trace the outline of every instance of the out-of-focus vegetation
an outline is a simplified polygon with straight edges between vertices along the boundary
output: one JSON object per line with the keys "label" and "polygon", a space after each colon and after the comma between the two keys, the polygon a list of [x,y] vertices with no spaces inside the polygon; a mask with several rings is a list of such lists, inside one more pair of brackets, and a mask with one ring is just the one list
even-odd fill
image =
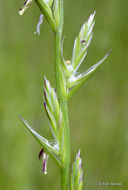
{"label": "out-of-focus vegetation", "polygon": [[[108,190],[115,190],[119,189],[124,190],[128,189],[128,91],[128,43],[127,39],[128,31],[128,9],[127,11],[128,3],[126,0],[109,0],[105,1],[97,0],[81,0],[77,1],[69,0],[64,0],[65,4],[65,15],[64,36],[66,36],[64,44],[65,56],[68,61],[70,58],[74,39],[82,25],[93,11],[96,10],[96,24],[94,28],[94,36],[85,61],[81,68],[82,71],[95,63],[102,58],[109,49],[112,49],[112,53],[102,67],[77,93],[69,102],[69,112],[71,139],[71,151],[72,149],[71,161],[73,161],[79,148],[81,148],[81,155],[83,160],[84,180],[84,189],[91,190],[97,190],[101,189]],[[40,12],[34,3],[21,18],[18,14],[18,9],[24,4],[23,0],[18,1],[1,1],[0,4],[0,189],[3,190],[55,190],[60,189],[60,174],[59,170],[53,161],[49,158],[48,169],[48,175],[44,176],[41,172],[42,162],[38,160],[38,154],[41,148],[24,127],[19,119],[18,114],[20,114],[39,132],[45,136],[51,138],[51,136],[43,106],[43,77],[45,74],[54,86],[55,82],[54,77],[53,52],[53,35],[46,21],[43,22],[40,36],[34,34]],[[115,182],[122,183],[122,187],[99,187],[98,182]]]}

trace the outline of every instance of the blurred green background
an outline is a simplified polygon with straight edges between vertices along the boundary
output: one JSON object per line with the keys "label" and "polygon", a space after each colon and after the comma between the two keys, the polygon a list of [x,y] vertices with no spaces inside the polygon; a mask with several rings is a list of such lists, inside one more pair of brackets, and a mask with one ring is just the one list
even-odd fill
{"label": "blurred green background", "polygon": [[[90,66],[94,64],[103,57],[108,50],[112,49],[112,53],[104,64],[99,70],[72,98],[69,102],[69,110],[71,141],[71,163],[80,147],[83,161],[84,179],[84,190],[115,190],[119,189],[124,190],[128,189],[128,35],[128,1],[124,0],[109,0],[105,1],[101,0],[81,0],[77,1],[69,0],[64,0],[65,10],[65,15],[64,34],[65,38],[64,47],[64,55],[68,61],[71,57],[73,42],[82,25],[93,11],[97,11],[95,19],[94,36],[86,58],[80,70],[83,71]],[[22,7],[24,0],[17,1],[1,1],[0,4],[0,190],[60,190],[60,171],[53,161],[49,158],[48,169],[48,175],[44,176],[41,172],[42,162],[38,160],[38,154],[41,148],[24,127],[19,119],[18,114],[20,114],[39,132],[45,137],[51,138],[51,134],[49,128],[43,106],[43,77],[45,74],[54,86],[55,84],[53,58],[53,33],[45,20],[41,28],[41,36],[34,35],[40,12],[34,2],[21,18],[18,14],[18,9]],[[115,182],[122,183],[121,187],[114,186],[104,187],[99,186],[98,182]]]}

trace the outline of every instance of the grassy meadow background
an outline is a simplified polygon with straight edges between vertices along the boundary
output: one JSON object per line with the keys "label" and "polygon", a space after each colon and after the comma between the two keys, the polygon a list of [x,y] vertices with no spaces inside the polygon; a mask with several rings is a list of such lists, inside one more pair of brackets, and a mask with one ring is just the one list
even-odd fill
{"label": "grassy meadow background", "polygon": [[[71,0],[64,0],[65,10],[65,17],[64,30],[63,34],[66,38],[64,44],[64,53],[66,60],[70,59],[74,40],[84,22],[95,9],[97,11],[95,19],[94,36],[86,58],[81,67],[80,71],[83,71],[90,66],[94,64],[103,57],[108,50],[112,49],[112,52],[105,63],[99,70],[69,101],[69,112],[71,139],[71,163],[80,147],[83,161],[84,179],[84,186],[83,190],[124,190],[128,189],[128,39],[128,1],[124,0],[81,0],[77,1]],[[40,13],[35,3],[25,13],[21,18],[18,14],[18,10],[22,7],[24,0],[14,1],[0,1],[0,190],[60,190],[60,171],[50,157],[48,164],[48,175],[44,176],[41,172],[42,162],[38,160],[38,154],[41,148],[24,127],[18,116],[20,113],[42,136],[52,139],[43,105],[43,77],[45,74],[54,86],[55,84],[53,58],[53,34],[45,19],[43,23],[40,36],[34,34]],[[122,187],[99,187],[98,182],[114,182],[122,183]]]}

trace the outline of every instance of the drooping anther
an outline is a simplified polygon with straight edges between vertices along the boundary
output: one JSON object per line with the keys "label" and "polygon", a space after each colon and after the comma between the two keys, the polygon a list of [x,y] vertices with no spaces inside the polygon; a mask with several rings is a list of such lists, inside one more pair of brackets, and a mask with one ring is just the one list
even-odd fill
{"label": "drooping anther", "polygon": [[43,155],[43,161],[42,172],[45,174],[47,174],[47,163],[49,155],[45,153]]}
{"label": "drooping anther", "polygon": [[42,157],[44,153],[44,149],[41,149],[40,153],[39,151],[39,159],[41,159],[41,157]]}

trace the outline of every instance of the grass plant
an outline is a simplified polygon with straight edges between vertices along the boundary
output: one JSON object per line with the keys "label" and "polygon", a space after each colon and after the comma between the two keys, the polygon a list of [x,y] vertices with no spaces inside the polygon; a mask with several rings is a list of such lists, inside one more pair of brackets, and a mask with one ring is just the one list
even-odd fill
{"label": "grass plant", "polygon": [[67,190],[65,189],[76,190],[82,190],[83,184],[83,180],[82,161],[80,155],[80,149],[78,153],[77,152],[76,158],[72,166],[72,171],[71,175],[69,174],[70,158],[70,134],[68,114],[68,107],[67,102],[72,96],[92,75],[102,64],[108,56],[109,52],[101,60],[86,71],[80,74],[78,70],[80,66],[84,60],[87,54],[87,50],[91,42],[93,34],[93,28],[95,23],[94,19],[96,11],[90,15],[89,19],[83,25],[81,29],[74,42],[73,50],[72,52],[71,59],[66,61],[63,56],[63,43],[64,39],[62,35],[63,33],[64,15],[63,0],[27,0],[24,4],[23,8],[18,11],[21,16],[31,4],[35,2],[41,11],[41,13],[37,27],[36,33],[40,34],[40,28],[44,16],[54,33],[54,64],[55,68],[56,88],[52,87],[48,79],[44,76],[44,107],[50,124],[50,128],[53,135],[53,141],[48,140],[42,136],[32,129],[30,125],[20,116],[22,121],[26,127],[38,142],[42,148],[39,154],[39,159],[43,158],[42,172],[47,175],[47,167],[48,157],[50,156],[53,158],[60,168],[61,174],[61,190]]}

